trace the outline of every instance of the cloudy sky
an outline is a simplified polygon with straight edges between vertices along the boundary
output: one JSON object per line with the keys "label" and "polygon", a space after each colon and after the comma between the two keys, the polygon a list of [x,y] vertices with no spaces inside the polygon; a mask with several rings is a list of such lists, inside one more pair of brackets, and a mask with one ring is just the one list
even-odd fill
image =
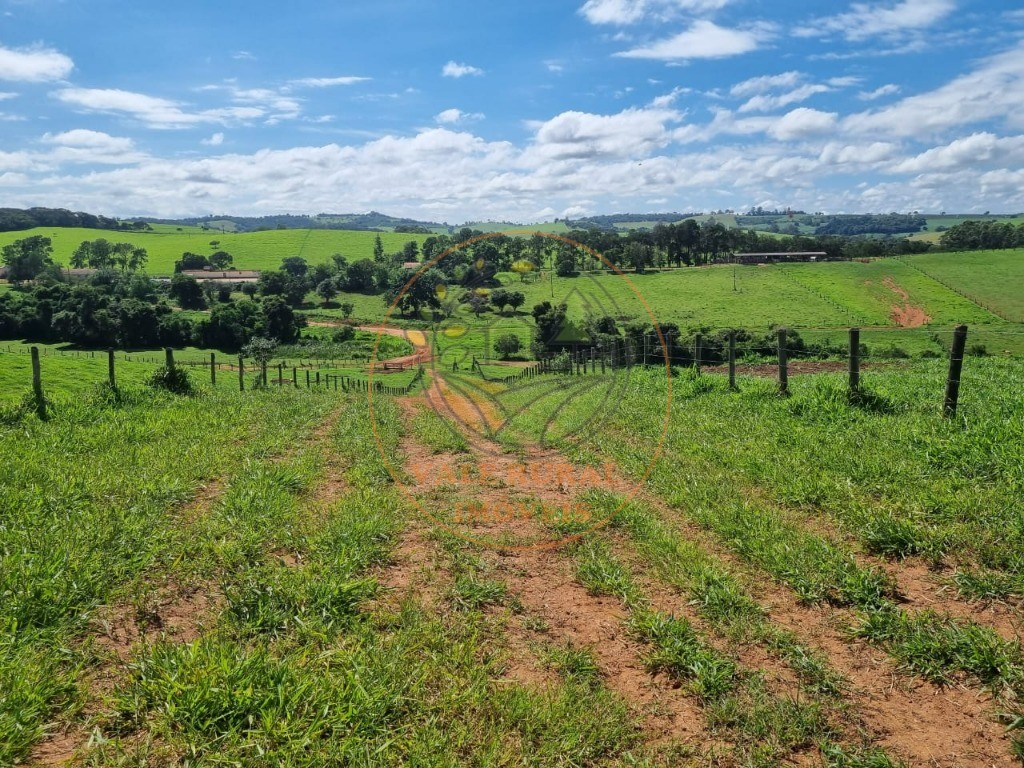
{"label": "cloudy sky", "polygon": [[762,3],[751,0],[485,0],[334,2],[239,0],[157,2],[0,0],[0,206],[56,206],[112,215],[194,215],[379,211],[453,223],[482,218],[516,221],[623,211],[696,211],[764,205],[832,212],[943,211],[1024,211],[1024,9],[1009,0],[906,0]]}

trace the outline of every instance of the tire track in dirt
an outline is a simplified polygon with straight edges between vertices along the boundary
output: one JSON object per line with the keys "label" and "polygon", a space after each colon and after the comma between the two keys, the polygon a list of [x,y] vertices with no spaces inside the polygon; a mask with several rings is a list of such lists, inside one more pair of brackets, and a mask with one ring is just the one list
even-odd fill
{"label": "tire track in dirt", "polygon": [[[378,568],[374,575],[384,588],[384,595],[376,601],[378,605],[387,605],[396,610],[404,600],[415,599],[427,608],[435,610],[441,605],[444,589],[452,582],[452,577],[445,566],[436,541],[431,541],[429,526],[414,514],[409,514],[389,563]],[[403,458],[403,471],[410,476],[422,471],[434,472],[439,467],[452,464],[459,458],[456,454],[446,453],[436,454],[412,438],[410,424],[419,409],[412,398],[397,399],[406,428],[399,442],[399,453]]]}
{"label": "tire track in dirt", "polygon": [[872,733],[878,735],[878,745],[916,765],[928,765],[937,768],[1009,768],[1018,764],[1010,757],[1010,741],[1004,728],[994,721],[994,700],[987,691],[961,684],[942,687],[905,673],[881,648],[849,638],[848,628],[858,621],[852,610],[824,605],[802,605],[789,587],[762,573],[713,541],[704,530],[646,491],[640,497],[682,536],[698,545],[749,586],[756,585],[757,602],[765,611],[769,620],[792,633],[802,644],[824,655],[831,668],[852,684],[846,695]]}
{"label": "tire track in dirt", "polygon": [[859,567],[878,569],[886,574],[895,586],[899,601],[904,607],[916,610],[928,609],[990,628],[1007,641],[1023,640],[1024,616],[1019,603],[1016,607],[1007,602],[968,600],[943,579],[943,574],[951,574],[953,568],[946,563],[934,568],[920,557],[910,556],[901,560],[895,560],[867,553],[854,532],[823,509],[820,517],[817,511],[793,510],[774,501],[759,488],[749,486],[743,490],[745,495],[785,516],[788,521],[813,534],[831,542],[838,542],[848,550]]}
{"label": "tire track in dirt", "polygon": [[[790,588],[728,550],[714,535],[701,527],[680,510],[676,510],[646,488],[641,488],[634,498],[671,525],[682,538],[694,543],[732,574],[736,574],[766,612],[769,620],[792,633],[803,645],[824,655],[832,669],[852,683],[847,696],[872,733],[879,734],[879,744],[892,754],[907,758],[913,766],[919,764],[945,768],[1000,768],[1020,765],[1012,757],[1008,733],[994,718],[999,709],[990,693],[977,685],[958,684],[942,687],[905,673],[881,648],[850,639],[848,629],[859,621],[851,609],[801,604]],[[618,484],[624,483],[625,474],[606,463],[606,470]]]}
{"label": "tire track in dirt", "polygon": [[[698,748],[707,740],[702,709],[670,681],[649,675],[643,662],[644,648],[627,634],[622,623],[626,614],[616,599],[592,596],[578,583],[568,560],[552,549],[525,549],[513,550],[485,550],[481,555],[501,577],[512,597],[536,622],[528,629],[523,622],[509,621],[501,641],[508,660],[505,674],[510,680],[543,687],[555,678],[532,650],[539,644],[591,649],[606,686],[624,699],[641,719],[644,740],[653,746],[674,739]],[[404,446],[409,476],[416,478],[413,492],[424,497],[446,489],[449,477],[459,477],[459,491],[485,503],[509,494],[501,477],[524,477],[530,497],[559,506],[571,500],[574,489],[550,467],[567,464],[557,452],[531,448],[520,454],[497,454],[493,448],[481,455],[477,437],[467,431],[471,455],[435,454],[411,441]],[[413,531],[403,543],[411,567],[421,566],[430,559],[422,550],[422,532]],[[386,575],[386,583],[419,589],[421,582],[405,568]],[[483,521],[472,527],[478,537],[490,532],[507,534],[509,526],[503,523]],[[530,525],[521,521],[514,524],[518,534],[534,541],[548,532],[524,530]],[[487,462],[488,472],[465,474],[459,466],[474,461]],[[403,410],[409,415],[416,406],[406,400]],[[466,415],[480,415],[468,403]]]}

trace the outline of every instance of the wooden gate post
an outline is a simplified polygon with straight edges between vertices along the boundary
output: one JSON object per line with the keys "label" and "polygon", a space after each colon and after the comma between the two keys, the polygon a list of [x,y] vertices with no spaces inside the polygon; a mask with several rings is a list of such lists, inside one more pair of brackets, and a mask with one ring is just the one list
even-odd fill
{"label": "wooden gate post", "polygon": [[239,387],[240,391],[244,391],[244,357],[240,355],[238,359],[239,371]]}
{"label": "wooden gate post", "polygon": [[112,347],[108,349],[108,378],[110,389],[116,389],[115,364],[115,352]]}
{"label": "wooden gate post", "polygon": [[216,357],[214,352],[210,352],[211,386],[216,386]]}

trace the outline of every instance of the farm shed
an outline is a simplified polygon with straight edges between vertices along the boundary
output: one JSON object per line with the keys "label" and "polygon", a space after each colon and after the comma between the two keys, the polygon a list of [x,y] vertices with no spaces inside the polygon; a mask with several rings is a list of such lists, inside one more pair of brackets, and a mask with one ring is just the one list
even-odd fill
{"label": "farm shed", "polygon": [[226,271],[204,270],[183,270],[182,274],[193,278],[201,282],[249,283],[254,283],[258,281],[260,275],[260,271],[250,270],[232,270]]}
{"label": "farm shed", "polygon": [[829,259],[827,252],[767,252],[765,253],[738,253],[733,255],[732,262],[743,264],[754,264],[788,262],[803,262],[824,261]]}

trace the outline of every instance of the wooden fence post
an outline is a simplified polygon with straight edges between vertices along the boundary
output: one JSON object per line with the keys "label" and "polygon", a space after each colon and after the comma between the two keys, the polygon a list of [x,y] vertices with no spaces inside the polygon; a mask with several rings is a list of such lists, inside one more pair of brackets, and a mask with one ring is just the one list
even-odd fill
{"label": "wooden fence post", "polygon": [[702,355],[702,334],[696,333],[694,339],[694,365],[698,372],[700,371]]}
{"label": "wooden fence post", "polygon": [[240,391],[244,391],[244,357],[240,355],[238,359],[239,369],[239,385]]}
{"label": "wooden fence post", "polygon": [[278,363],[278,380],[279,388],[283,388],[283,363]]}
{"label": "wooden fence post", "polygon": [[944,416],[948,418],[955,416],[957,408],[964,353],[968,327],[964,325],[958,325],[954,331],[954,336],[950,356],[950,363],[943,408]]}
{"label": "wooden fence post", "polygon": [[33,393],[36,400],[37,404],[42,403],[43,395],[41,381],[41,373],[39,349],[34,345],[30,351],[31,356],[32,376],[32,381]]}
{"label": "wooden fence post", "polygon": [[306,386],[308,390],[310,387],[310,372],[308,368],[305,371]]}
{"label": "wooden fence post", "polygon": [[113,348],[108,348],[108,378],[110,389],[116,389],[115,366],[115,352]]}
{"label": "wooden fence post", "polygon": [[173,369],[175,364],[174,361],[174,355],[172,347],[165,347],[165,364],[168,369]]}
{"label": "wooden fence post", "polygon": [[729,332],[728,349],[729,385],[729,389],[734,391],[737,389],[736,384],[736,333],[734,330]]}
{"label": "wooden fence post", "polygon": [[788,395],[788,355],[786,346],[787,342],[787,330],[781,327],[778,331],[778,358],[779,390],[781,395]]}
{"label": "wooden fence post", "polygon": [[860,329],[855,327],[849,329],[849,389],[852,394],[860,390]]}
{"label": "wooden fence post", "polygon": [[216,356],[214,352],[210,352],[211,386],[216,386]]}
{"label": "wooden fence post", "polygon": [[267,362],[265,359],[260,361],[261,365],[261,382],[263,387],[266,388],[268,384],[267,373]]}
{"label": "wooden fence post", "polygon": [[319,388],[321,384],[321,374],[319,370],[316,373],[316,386]]}
{"label": "wooden fence post", "polygon": [[292,380],[293,386],[294,388],[298,388],[297,374],[297,367],[293,366],[293,373]]}

